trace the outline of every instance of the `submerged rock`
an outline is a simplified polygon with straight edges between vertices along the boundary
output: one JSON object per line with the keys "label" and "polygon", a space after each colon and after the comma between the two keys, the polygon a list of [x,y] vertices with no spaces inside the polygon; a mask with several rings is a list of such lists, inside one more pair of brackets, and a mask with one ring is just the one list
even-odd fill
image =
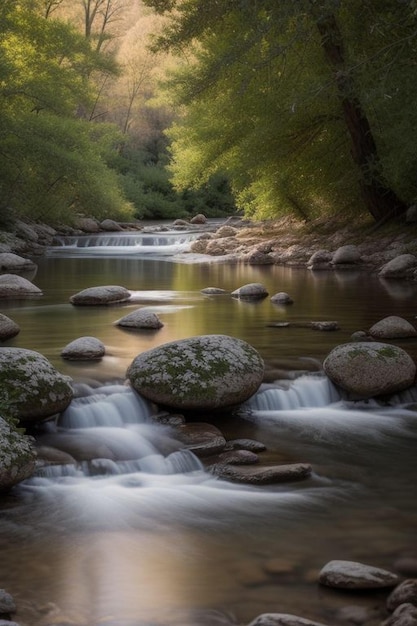
{"label": "submerged rock", "polygon": [[352,589],[371,589],[393,587],[398,584],[399,578],[396,574],[380,568],[357,562],[341,560],[334,560],[327,563],[320,572],[319,577],[319,582],[324,585],[337,588]]}
{"label": "submerged rock", "polygon": [[154,330],[162,328],[164,325],[158,316],[158,315],[146,308],[138,308],[115,322],[115,325],[135,329],[152,329]]}
{"label": "submerged rock", "polygon": [[286,464],[271,466],[240,466],[221,464],[214,465],[211,471],[219,478],[233,482],[247,484],[256,485],[275,484],[285,482],[303,480],[311,475],[312,469],[309,464],[301,463]]}
{"label": "submerged rock", "polygon": [[261,452],[266,450],[265,444],[256,440],[245,438],[240,438],[238,439],[228,440],[226,448],[234,450],[245,450],[253,452]]}
{"label": "submerged rock", "polygon": [[228,293],[225,289],[214,287],[208,287],[201,290],[201,293],[205,295],[223,295],[227,293]]}
{"label": "submerged rock", "polygon": [[0,351],[0,406],[7,406],[11,416],[17,418],[24,423],[40,421],[64,410],[69,404],[73,396],[73,390],[70,382],[70,378],[59,373],[51,363],[43,356],[35,351],[17,348],[10,348],[2,347]]}
{"label": "submerged rock", "polygon": [[260,615],[251,622],[248,626],[327,626],[322,623],[320,623],[294,615],[282,613],[266,613]]}
{"label": "submerged rock", "polygon": [[241,404],[255,393],[263,381],[264,363],[258,352],[251,346],[242,340],[224,335],[204,335],[167,343],[140,354],[136,357],[127,370],[127,376],[135,390],[145,397],[158,404],[181,409],[191,409],[204,410],[213,409]]}
{"label": "submerged rock", "polygon": [[130,299],[131,295],[130,291],[121,286],[109,285],[111,286],[102,286],[87,288],[70,297],[71,304],[76,305],[104,305],[121,303]]}
{"label": "submerged rock", "polygon": [[331,351],[323,363],[324,370],[328,377],[337,385],[359,398],[368,398],[385,394],[390,394],[410,387],[414,382],[416,371],[416,366],[410,356],[401,348],[388,344],[377,342],[354,342],[337,346]]}
{"label": "submerged rock", "polygon": [[61,352],[61,356],[65,359],[70,360],[79,360],[88,361],[101,359],[105,353],[105,346],[99,339],[89,336],[81,337],[71,342],[65,346]]}
{"label": "submerged rock", "polygon": [[263,299],[269,295],[264,285],[260,283],[251,283],[244,285],[232,292],[232,297],[243,299],[252,300]]}
{"label": "submerged rock", "polygon": [[185,448],[191,451],[199,457],[203,457],[219,453],[225,448],[226,441],[220,430],[214,426],[209,424],[198,422],[193,422],[178,426],[176,431],[179,440],[183,443]]}
{"label": "submerged rock", "polygon": [[293,304],[293,300],[289,294],[285,292],[278,292],[271,297],[271,302],[275,304],[286,305],[288,305]]}

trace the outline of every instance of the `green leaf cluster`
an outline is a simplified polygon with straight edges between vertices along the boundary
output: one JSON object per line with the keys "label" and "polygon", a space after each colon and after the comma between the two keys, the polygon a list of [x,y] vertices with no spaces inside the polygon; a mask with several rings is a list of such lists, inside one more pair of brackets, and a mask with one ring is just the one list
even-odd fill
{"label": "green leaf cluster", "polygon": [[109,169],[108,162],[120,139],[113,126],[88,122],[83,114],[94,98],[91,77],[93,72],[112,72],[116,69],[112,60],[92,50],[88,41],[68,24],[54,19],[45,19],[42,15],[42,2],[34,0],[3,0],[0,9],[0,211],[5,212],[9,206],[14,213],[54,223],[71,221],[79,213],[87,213],[99,218],[128,216],[131,210],[119,187],[117,175]]}
{"label": "green leaf cluster", "polygon": [[[340,212],[356,214],[365,210],[360,188],[375,178],[383,179],[407,203],[413,203],[417,195],[416,161],[417,121],[415,102],[417,95],[417,19],[412,3],[386,0],[376,3],[372,0],[301,0],[297,2],[269,0],[219,0],[207,3],[202,0],[169,1],[146,0],[146,4],[169,16],[165,33],[155,41],[155,48],[176,51],[184,61],[166,83],[170,96],[183,113],[171,130],[173,181],[178,189],[201,183],[220,170],[230,177],[240,206],[250,215],[263,218],[291,212],[305,219]],[[377,147],[376,158],[360,170],[352,157],[352,145],[344,114],[344,98],[361,105],[361,114],[367,117]],[[351,93],[339,90],[341,77],[326,59],[318,25],[330,15],[335,16],[342,36],[343,64],[340,69],[346,75]]]}
{"label": "green leaf cluster", "polygon": [[119,172],[119,182],[127,199],[135,207],[134,212],[136,219],[174,219],[179,218],[188,219],[199,213],[203,213],[207,217],[219,217],[229,215],[236,212],[235,201],[226,177],[222,173],[213,174],[204,184],[200,184],[194,189],[186,188],[182,190],[175,189],[166,165],[168,158],[165,146],[161,146],[159,150],[149,148],[140,150],[127,141],[118,155],[111,160],[112,167]]}

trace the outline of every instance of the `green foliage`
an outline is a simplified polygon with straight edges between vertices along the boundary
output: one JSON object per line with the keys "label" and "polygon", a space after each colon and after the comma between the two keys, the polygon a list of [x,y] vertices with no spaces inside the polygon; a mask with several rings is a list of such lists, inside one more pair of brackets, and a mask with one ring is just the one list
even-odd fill
{"label": "green foliage", "polygon": [[135,217],[141,219],[169,219],[182,218],[187,219],[198,213],[202,213],[209,217],[215,217],[229,215],[236,210],[234,200],[226,178],[220,174],[215,175],[202,184],[198,185],[196,189],[175,190],[168,170],[165,166],[167,155],[164,149],[156,155],[152,150],[139,150],[127,143],[116,157],[111,160],[112,167],[119,172],[119,181],[126,197],[135,208]]}
{"label": "green foliage", "polygon": [[45,20],[37,9],[41,2],[5,1],[0,8],[1,39],[0,48],[0,208],[12,207],[15,212],[29,215],[32,219],[52,222],[71,221],[79,211],[99,217],[128,217],[130,209],[119,188],[116,174],[109,169],[107,162],[111,151],[116,149],[119,138],[111,127],[87,122],[79,113],[88,106],[94,96],[88,78],[93,70],[112,71],[115,65],[107,58],[92,51],[87,40],[65,23],[51,19]]}
{"label": "green foliage", "polygon": [[[171,129],[173,182],[178,189],[198,185],[220,170],[230,177],[240,206],[251,216],[270,217],[289,212],[308,219],[327,213],[364,211],[360,184],[367,176],[383,178],[405,201],[412,202],[416,196],[416,109],[414,105],[417,94],[416,37],[416,16],[411,8],[395,0],[379,2],[352,0],[313,2],[306,0],[298,2],[269,0],[207,3],[202,0],[170,1],[146,0],[146,4],[169,14],[170,19],[163,35],[156,40],[155,48],[187,51],[186,61],[167,83],[169,94],[185,113]],[[360,170],[351,155],[351,135],[346,124],[339,82],[333,67],[328,65],[318,27],[330,14],[335,16],[342,34],[343,70],[349,78],[352,91],[343,95],[360,104],[369,121],[378,149],[378,158]]]}

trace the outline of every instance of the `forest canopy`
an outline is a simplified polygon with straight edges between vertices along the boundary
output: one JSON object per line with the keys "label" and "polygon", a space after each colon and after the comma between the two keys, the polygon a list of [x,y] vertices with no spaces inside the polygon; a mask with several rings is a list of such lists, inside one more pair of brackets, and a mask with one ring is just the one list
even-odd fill
{"label": "forest canopy", "polygon": [[91,125],[81,112],[88,109],[94,96],[89,78],[93,72],[114,73],[117,69],[111,57],[97,54],[86,39],[69,24],[55,19],[46,19],[42,13],[44,2],[4,0],[0,7],[0,21],[2,34],[0,46],[0,196],[4,213],[8,207],[20,214],[47,221],[66,220],[69,210],[93,212],[100,216],[129,214],[130,210],[120,191],[116,174],[107,167],[106,160],[117,139],[115,128],[108,125]]}
{"label": "forest canopy", "polygon": [[296,213],[304,219],[340,212],[358,213],[367,210],[377,221],[400,216],[415,199],[417,190],[417,110],[415,106],[417,75],[416,2],[406,0],[300,0],[255,0],[145,0],[145,4],[170,19],[163,33],[154,40],[154,49],[175,52],[183,62],[168,82],[169,93],[184,113],[171,129],[174,181],[179,188],[195,184],[220,169],[229,176],[240,207],[256,217],[272,217],[284,212]]}
{"label": "forest canopy", "polygon": [[186,217],[201,211],[209,216],[227,215],[241,209],[248,217],[271,218],[290,213],[306,220],[337,214],[356,215],[368,213],[378,222],[400,217],[417,197],[417,71],[417,5],[415,0],[282,0],[8,0],[3,0],[0,8],[0,224],[18,214],[49,223],[72,222],[79,214],[119,220]]}
{"label": "forest canopy", "polygon": [[147,47],[149,32],[158,29],[158,19],[138,0],[4,0],[0,5],[0,222],[4,227],[18,215],[53,224],[75,221],[79,215],[89,215],[101,220],[108,217],[125,221],[135,218],[185,217],[202,210],[215,215],[236,209],[228,185],[223,176],[215,176],[197,190],[175,191],[166,168],[168,140],[163,133],[175,115],[168,105],[153,105],[163,55],[153,55]]}

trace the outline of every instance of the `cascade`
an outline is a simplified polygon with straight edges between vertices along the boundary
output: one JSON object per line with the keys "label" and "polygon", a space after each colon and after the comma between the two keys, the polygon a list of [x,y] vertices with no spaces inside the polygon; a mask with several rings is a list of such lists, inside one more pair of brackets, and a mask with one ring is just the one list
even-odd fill
{"label": "cascade", "polygon": [[303,407],[323,407],[337,401],[340,397],[335,387],[327,377],[323,376],[306,375],[298,378],[287,385],[269,387],[265,386],[252,398],[247,402],[246,406],[251,409],[256,410],[271,411],[285,409],[295,409]]}
{"label": "cascade", "polygon": [[53,245],[48,250],[48,256],[65,255],[143,255],[168,256],[188,250],[192,241],[198,236],[197,232],[172,231],[161,233],[145,233],[141,232],[135,233],[128,232],[105,234],[70,236],[57,236]]}

